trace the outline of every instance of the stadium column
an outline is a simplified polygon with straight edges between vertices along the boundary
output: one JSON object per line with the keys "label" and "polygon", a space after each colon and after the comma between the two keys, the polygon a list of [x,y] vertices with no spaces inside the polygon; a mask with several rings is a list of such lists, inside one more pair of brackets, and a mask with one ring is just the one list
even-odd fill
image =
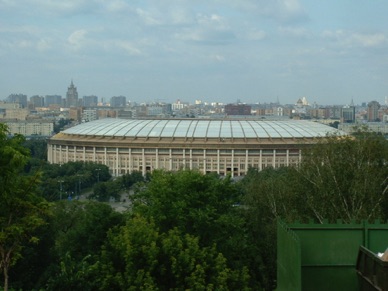
{"label": "stadium column", "polygon": [[187,150],[183,149],[183,158],[182,156],[183,164],[183,169],[186,169],[186,152],[185,151]]}
{"label": "stadium column", "polygon": [[131,148],[129,148],[128,161],[128,169],[129,173],[132,173],[132,161],[131,152]]}
{"label": "stadium column", "polygon": [[145,150],[146,149],[142,148],[142,173],[144,177],[146,173],[146,167],[145,154]]}
{"label": "stadium column", "polygon": [[104,147],[104,164],[108,166],[109,167],[107,163],[107,149],[108,148]]}
{"label": "stadium column", "polygon": [[49,163],[54,163],[54,159],[55,153],[54,148],[55,150],[55,146],[53,145],[48,144],[48,154],[47,159]]}
{"label": "stadium column", "polygon": [[273,157],[272,166],[274,170],[276,167],[276,149],[273,149]]}
{"label": "stadium column", "polygon": [[93,150],[93,162],[96,162],[96,148],[94,145]]}
{"label": "stadium column", "polygon": [[67,144],[66,149],[66,164],[69,160],[69,156],[68,158],[69,154],[69,148]]}
{"label": "stadium column", "polygon": [[60,145],[59,148],[59,161],[60,159],[59,163],[62,164],[63,162],[62,145]]}
{"label": "stadium column", "polygon": [[86,162],[86,148],[87,147],[83,146],[83,162]]}
{"label": "stadium column", "polygon": [[52,158],[51,162],[56,164],[57,162],[57,158],[58,154],[57,145],[52,145],[52,152],[53,150],[52,154]]}
{"label": "stadium column", "polygon": [[231,164],[231,177],[234,177],[234,149],[232,149]]}
{"label": "stadium column", "polygon": [[262,169],[262,151],[260,148],[259,159],[259,171],[263,170]]}
{"label": "stadium column", "polygon": [[248,152],[249,154],[248,149],[246,149],[245,162],[245,176],[248,172],[248,167],[249,169],[248,164]]}
{"label": "stadium column", "polygon": [[119,174],[119,168],[120,164],[119,155],[119,149],[117,146],[116,151],[116,176],[120,175]]}
{"label": "stadium column", "polygon": [[155,168],[158,169],[159,169],[159,150],[160,149],[156,148],[155,159]]}
{"label": "stadium column", "polygon": [[190,170],[192,170],[193,169],[192,164],[192,149],[190,149]]}
{"label": "stadium column", "polygon": [[286,165],[288,168],[289,164],[289,149],[287,149],[286,152]]}
{"label": "stadium column", "polygon": [[207,165],[206,160],[206,149],[204,149],[203,152],[203,174],[206,174]]}
{"label": "stadium column", "polygon": [[171,172],[172,168],[172,150],[170,147],[169,152],[169,169]]}
{"label": "stadium column", "polygon": [[220,172],[220,151],[221,150],[217,149],[217,173],[219,176]]}

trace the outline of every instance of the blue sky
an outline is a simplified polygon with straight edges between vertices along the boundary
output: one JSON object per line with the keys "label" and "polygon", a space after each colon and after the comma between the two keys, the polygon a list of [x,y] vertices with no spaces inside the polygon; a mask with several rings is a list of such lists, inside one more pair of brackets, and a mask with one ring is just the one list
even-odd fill
{"label": "blue sky", "polygon": [[59,94],[64,96],[72,78],[78,89],[79,96],[94,95],[108,99],[112,96],[123,95],[129,100],[137,102],[150,101],[174,101],[178,99],[189,102],[199,98],[204,101],[233,102],[239,100],[249,103],[281,102],[291,104],[304,95],[310,103],[327,104],[348,104],[353,97],[355,103],[376,100],[382,103],[388,94],[388,16],[388,0],[363,1],[359,0],[172,0],[65,0],[0,0],[0,100],[15,92],[31,95]]}

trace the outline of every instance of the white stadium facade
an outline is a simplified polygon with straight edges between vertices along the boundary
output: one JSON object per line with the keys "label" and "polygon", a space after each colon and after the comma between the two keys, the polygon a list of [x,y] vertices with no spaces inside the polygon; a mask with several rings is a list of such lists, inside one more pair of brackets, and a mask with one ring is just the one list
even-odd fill
{"label": "white stadium facade", "polygon": [[52,163],[61,164],[72,161],[97,162],[108,166],[113,176],[117,176],[134,171],[140,171],[144,174],[155,169],[163,169],[173,171],[181,169],[197,169],[204,173],[216,173],[221,175],[244,176],[250,167],[261,170],[267,167],[277,168],[283,166],[296,165],[300,160],[303,147],[317,142],[317,140],[330,134],[338,131],[334,128],[315,122],[300,120],[283,120],[275,121],[251,120],[157,119],[142,120],[112,119],[102,119],[80,124],[59,133],[48,140],[48,161]]}

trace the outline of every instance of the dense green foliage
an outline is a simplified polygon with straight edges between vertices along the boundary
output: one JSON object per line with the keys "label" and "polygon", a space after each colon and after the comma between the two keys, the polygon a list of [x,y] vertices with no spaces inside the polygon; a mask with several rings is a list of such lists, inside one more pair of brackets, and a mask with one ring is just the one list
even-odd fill
{"label": "dense green foliage", "polygon": [[4,290],[8,290],[8,278],[10,269],[22,257],[21,253],[24,246],[30,242],[36,242],[40,239],[32,233],[45,223],[44,218],[46,212],[47,204],[36,195],[39,175],[27,176],[21,175],[22,171],[28,160],[29,153],[27,148],[23,147],[24,137],[17,135],[8,138],[6,125],[0,123],[0,223],[0,270],[4,276]]}
{"label": "dense green foliage", "polygon": [[65,199],[70,196],[74,198],[82,194],[84,189],[90,189],[98,182],[105,182],[111,179],[108,166],[90,162],[85,163],[81,162],[69,162],[61,165],[55,164],[50,164],[46,163],[39,165],[39,169],[43,172],[42,180],[45,182],[41,184],[41,193],[43,197],[49,201],[55,201],[61,199],[59,198]]}
{"label": "dense green foliage", "polygon": [[160,233],[165,234],[172,231],[190,235],[198,239],[199,246],[205,248],[214,248],[226,258],[226,266],[230,267],[229,287],[247,284],[247,258],[252,254],[248,254],[249,247],[247,243],[245,225],[240,208],[232,206],[241,200],[241,192],[236,184],[228,177],[220,179],[215,175],[204,175],[195,171],[185,171],[173,172],[155,171],[151,177],[151,181],[142,188],[132,197],[133,207],[133,213],[155,223]]}
{"label": "dense green foliage", "polygon": [[173,228],[165,232],[159,230],[154,222],[148,220],[144,217],[137,215],[127,221],[126,225],[120,228],[117,234],[111,233],[109,245],[110,251],[104,253],[110,269],[104,268],[109,272],[102,278],[106,278],[102,282],[103,289],[134,290],[185,290],[189,289],[200,290],[242,290],[247,289],[247,272],[232,271],[227,265],[227,261],[222,254],[217,251],[216,245],[201,248],[198,238],[192,235],[183,233],[177,228]]}

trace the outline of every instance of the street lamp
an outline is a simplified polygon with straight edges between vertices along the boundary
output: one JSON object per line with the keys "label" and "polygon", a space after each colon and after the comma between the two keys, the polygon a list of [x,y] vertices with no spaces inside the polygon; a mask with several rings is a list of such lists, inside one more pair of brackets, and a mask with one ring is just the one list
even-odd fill
{"label": "street lamp", "polygon": [[61,180],[58,180],[58,181],[60,184],[60,200],[62,200],[63,185],[61,184],[65,181]]}

